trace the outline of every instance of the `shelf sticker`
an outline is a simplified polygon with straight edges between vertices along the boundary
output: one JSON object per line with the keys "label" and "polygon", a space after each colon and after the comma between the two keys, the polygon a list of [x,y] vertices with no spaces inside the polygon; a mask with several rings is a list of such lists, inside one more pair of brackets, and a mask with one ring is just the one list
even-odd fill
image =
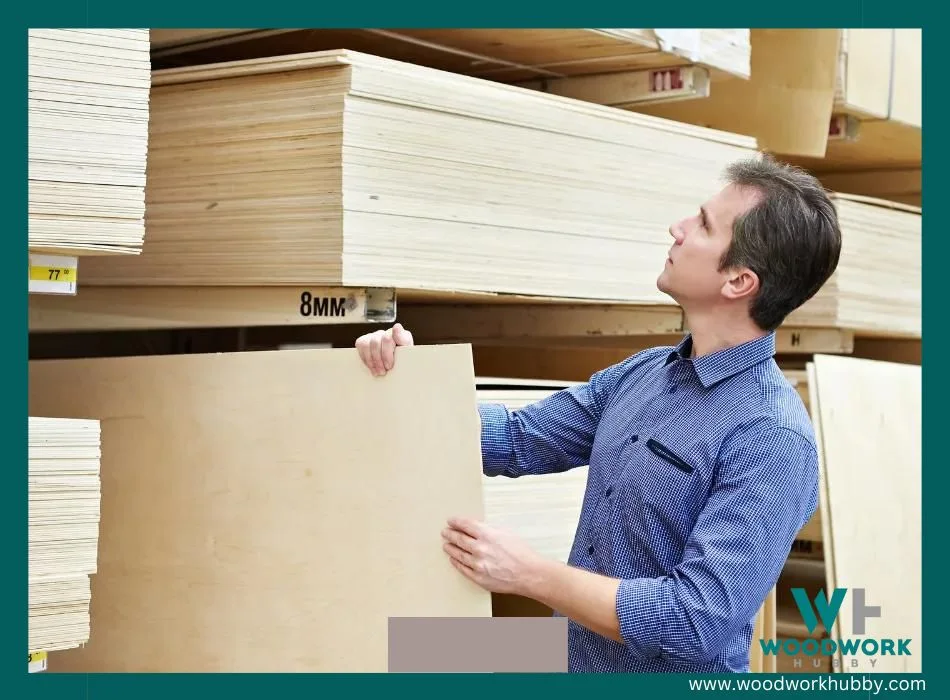
{"label": "shelf sticker", "polygon": [[29,292],[34,293],[75,295],[77,290],[78,272],[78,261],[77,257],[31,254],[29,262]]}
{"label": "shelf sticker", "polygon": [[47,652],[43,651],[39,652],[31,652],[28,656],[28,672],[30,673],[41,672],[47,670]]}

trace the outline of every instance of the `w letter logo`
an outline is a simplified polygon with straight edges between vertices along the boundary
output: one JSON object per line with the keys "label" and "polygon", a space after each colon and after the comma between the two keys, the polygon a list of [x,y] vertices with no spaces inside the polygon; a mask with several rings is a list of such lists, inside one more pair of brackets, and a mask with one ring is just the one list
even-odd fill
{"label": "w letter logo", "polygon": [[[807,593],[803,588],[792,588],[791,591],[804,623],[810,634],[814,632],[820,620],[826,631],[830,632],[837,618],[848,589],[840,588],[835,588],[830,601],[822,588],[814,600],[814,607],[808,598]],[[853,609],[853,634],[860,635],[865,634],[865,623],[868,618],[880,618],[881,614],[880,606],[865,606],[865,588],[852,589]]]}

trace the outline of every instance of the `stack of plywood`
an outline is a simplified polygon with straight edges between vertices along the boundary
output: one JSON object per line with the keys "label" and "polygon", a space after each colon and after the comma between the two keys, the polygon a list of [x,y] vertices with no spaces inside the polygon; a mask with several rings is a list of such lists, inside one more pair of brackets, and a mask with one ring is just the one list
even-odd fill
{"label": "stack of plywood", "polygon": [[[586,487],[588,467],[582,466],[559,474],[527,475],[516,478],[483,476],[483,493],[486,522],[518,534],[536,551],[544,556],[566,562],[573,543]],[[572,384],[553,381],[480,378],[477,384],[478,401],[502,404],[513,411],[540,400]]]}
{"label": "stack of plywood", "polygon": [[695,63],[719,70],[738,77],[748,79],[751,74],[751,50],[750,29],[601,29],[595,30],[683,58],[685,63]]}
{"label": "stack of plywood", "polygon": [[801,325],[835,326],[854,330],[860,333],[920,337],[922,324],[921,300],[922,233],[921,210],[917,207],[864,197],[838,194],[835,199],[843,236],[841,257],[837,271],[816,297],[790,316],[788,323]]}
{"label": "stack of plywood", "polygon": [[29,652],[62,650],[80,646],[88,640],[90,632],[90,576],[96,572],[100,505],[100,426],[97,420],[29,417],[28,434],[29,477],[28,482],[28,550]]}
{"label": "stack of plywood", "polygon": [[922,167],[906,168],[821,173],[820,178],[824,186],[831,190],[892,201],[919,207],[922,205]]}
{"label": "stack of plywood", "polygon": [[149,96],[151,74],[148,30],[121,29],[30,29],[29,34],[29,240],[30,250],[84,254],[139,253],[144,242],[144,226],[146,161],[148,142]]}
{"label": "stack of plywood", "polygon": [[139,259],[89,263],[84,270],[85,285],[259,285],[324,284],[506,293],[669,303],[654,286],[671,242],[667,227],[680,216],[692,214],[720,186],[723,167],[737,159],[756,155],[752,139],[352,52],[331,52],[155,72],[153,79],[146,249]]}

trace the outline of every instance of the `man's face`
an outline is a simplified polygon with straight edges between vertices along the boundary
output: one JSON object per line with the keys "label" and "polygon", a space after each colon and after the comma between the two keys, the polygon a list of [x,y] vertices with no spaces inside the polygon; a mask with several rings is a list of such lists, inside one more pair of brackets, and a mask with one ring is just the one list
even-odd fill
{"label": "man's face", "polygon": [[726,288],[733,272],[728,270],[719,271],[719,262],[731,243],[733,225],[737,217],[755,205],[759,195],[755,190],[729,185],[704,204],[696,214],[675,223],[669,229],[673,242],[663,269],[657,280],[657,289],[669,295],[680,305],[710,306],[725,298]]}

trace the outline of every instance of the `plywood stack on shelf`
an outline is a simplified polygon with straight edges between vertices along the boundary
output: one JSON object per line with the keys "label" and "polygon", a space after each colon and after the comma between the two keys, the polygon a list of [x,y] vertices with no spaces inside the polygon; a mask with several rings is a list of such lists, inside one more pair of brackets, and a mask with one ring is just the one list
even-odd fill
{"label": "plywood stack on shelf", "polygon": [[[751,58],[750,29],[596,29],[589,30],[623,39],[682,59],[679,64],[693,64],[710,68],[722,73],[744,79],[751,78]],[[605,73],[598,71],[601,76]]]}
{"label": "plywood stack on shelf", "polygon": [[29,29],[29,247],[31,251],[69,255],[136,255],[142,250],[145,233],[145,186],[151,73],[148,30],[129,29]]}
{"label": "plywood stack on shelf", "polygon": [[787,323],[796,326],[827,326],[850,329],[859,334],[919,338],[922,332],[922,217],[920,208],[866,197],[836,194],[834,200],[842,231],[842,250],[839,265],[834,275],[816,296],[788,317]]}
{"label": "plywood stack on shelf", "polygon": [[30,654],[45,653],[79,647],[89,641],[91,587],[89,578],[97,572],[100,501],[100,426],[98,420],[78,418],[50,418],[31,415],[28,424],[28,598],[29,613],[28,634]]}
{"label": "plywood stack on shelf", "polygon": [[915,168],[906,168],[820,173],[819,177],[823,185],[829,190],[890,201],[918,207],[922,207],[922,170],[919,165]]}

